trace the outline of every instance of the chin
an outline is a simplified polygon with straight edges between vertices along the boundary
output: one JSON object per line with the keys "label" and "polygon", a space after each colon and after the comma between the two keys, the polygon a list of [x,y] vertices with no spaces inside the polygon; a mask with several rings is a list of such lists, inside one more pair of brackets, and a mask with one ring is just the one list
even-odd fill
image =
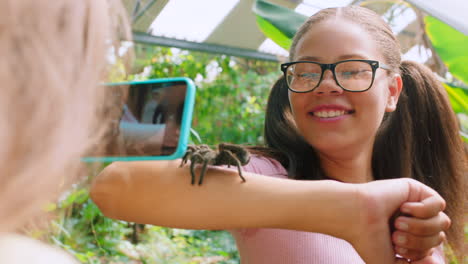
{"label": "chin", "polygon": [[326,139],[312,140],[308,140],[309,144],[315,149],[320,152],[325,152],[340,151],[349,147],[349,142],[347,142],[334,138],[336,139]]}
{"label": "chin", "polygon": [[309,139],[306,141],[319,153],[324,154],[328,156],[340,156],[356,149],[356,141],[350,140],[350,137],[345,137],[341,136],[339,137],[333,136],[335,137],[326,136],[328,137],[324,137]]}

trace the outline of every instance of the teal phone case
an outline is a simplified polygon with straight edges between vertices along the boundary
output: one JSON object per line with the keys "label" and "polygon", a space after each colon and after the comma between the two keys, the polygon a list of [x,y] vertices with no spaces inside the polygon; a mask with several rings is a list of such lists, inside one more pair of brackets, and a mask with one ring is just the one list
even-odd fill
{"label": "teal phone case", "polygon": [[144,84],[158,83],[167,82],[184,81],[187,85],[185,101],[183,111],[182,123],[181,125],[179,142],[175,152],[173,154],[165,156],[142,156],[120,157],[86,157],[82,158],[82,161],[87,162],[102,162],[125,161],[133,161],[156,160],[171,160],[175,159],[180,158],[185,154],[187,148],[192,119],[195,97],[196,88],[195,85],[191,79],[184,77],[174,77],[172,78],[162,78],[154,79],[143,81],[138,81],[115,83],[107,84],[110,85],[121,85]]}

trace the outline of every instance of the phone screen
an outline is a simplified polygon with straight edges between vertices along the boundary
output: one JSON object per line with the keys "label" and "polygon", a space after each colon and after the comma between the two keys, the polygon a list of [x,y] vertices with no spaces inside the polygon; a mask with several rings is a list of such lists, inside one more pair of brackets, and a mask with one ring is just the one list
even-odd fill
{"label": "phone screen", "polygon": [[193,108],[194,94],[194,86],[192,80],[185,78],[172,78],[168,79],[158,79],[140,82],[109,84],[104,89],[113,89],[112,93],[116,104],[120,105],[117,113],[113,113],[114,121],[106,136],[109,137],[108,143],[101,152],[93,157],[87,157],[84,161],[111,161],[173,159],[181,157],[186,149]]}

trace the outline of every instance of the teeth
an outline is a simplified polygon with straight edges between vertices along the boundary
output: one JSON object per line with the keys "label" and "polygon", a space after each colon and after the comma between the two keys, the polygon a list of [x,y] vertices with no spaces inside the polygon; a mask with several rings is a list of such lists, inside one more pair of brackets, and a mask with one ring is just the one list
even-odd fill
{"label": "teeth", "polygon": [[314,112],[314,115],[323,118],[328,118],[337,117],[345,114],[345,111],[343,110],[329,110],[325,111],[322,111]]}

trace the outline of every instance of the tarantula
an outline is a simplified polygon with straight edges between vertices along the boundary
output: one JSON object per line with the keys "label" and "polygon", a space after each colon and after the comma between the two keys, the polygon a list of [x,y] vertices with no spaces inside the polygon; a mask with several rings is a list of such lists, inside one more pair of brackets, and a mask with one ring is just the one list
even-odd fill
{"label": "tarantula", "polygon": [[194,170],[197,163],[203,164],[200,175],[198,185],[202,184],[207,165],[218,165],[237,166],[239,175],[244,183],[246,181],[242,174],[241,166],[248,164],[250,160],[249,152],[241,146],[227,143],[220,143],[217,150],[213,150],[207,145],[189,145],[187,151],[183,157],[180,166],[181,168],[189,159],[191,162],[190,168],[191,174],[191,184],[195,185],[195,174]]}

